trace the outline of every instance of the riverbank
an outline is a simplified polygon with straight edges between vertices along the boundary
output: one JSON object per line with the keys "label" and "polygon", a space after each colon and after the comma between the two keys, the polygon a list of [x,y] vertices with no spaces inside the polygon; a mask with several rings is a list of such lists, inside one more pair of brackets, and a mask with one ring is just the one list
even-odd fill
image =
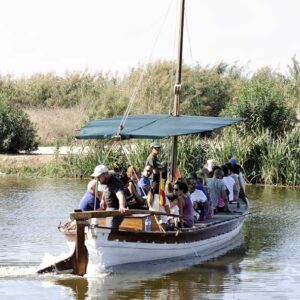
{"label": "riverbank", "polygon": [[17,171],[27,167],[28,167],[36,169],[44,167],[44,166],[52,161],[54,157],[53,155],[33,154],[0,154],[0,173],[11,173],[11,169],[15,171],[15,173],[20,173]]}
{"label": "riverbank", "polygon": [[8,154],[0,154],[0,175],[13,174],[25,174],[36,173],[36,171],[46,167],[48,165],[50,165],[59,159],[70,154],[80,154],[89,152],[89,147],[77,147],[63,146],[58,148],[56,147],[39,147],[38,150],[34,151],[30,153]]}

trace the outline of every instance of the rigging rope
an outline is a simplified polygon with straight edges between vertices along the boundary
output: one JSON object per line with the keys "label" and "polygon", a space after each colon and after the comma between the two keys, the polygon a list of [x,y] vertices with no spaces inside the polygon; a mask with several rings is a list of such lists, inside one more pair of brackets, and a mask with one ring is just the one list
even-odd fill
{"label": "rigging rope", "polygon": [[[143,68],[143,70],[138,81],[138,83],[131,97],[127,107],[124,113],[121,121],[119,126],[117,130],[117,136],[119,136],[124,127],[132,107],[136,99],[139,89],[144,78],[146,72],[146,68]],[[158,39],[161,33],[167,19],[167,17],[170,11],[171,6],[173,2],[174,1],[170,0],[167,10],[164,16],[164,19],[157,34],[148,59],[149,63],[151,61],[154,50],[158,41]]]}
{"label": "rigging rope", "polygon": [[187,34],[188,40],[189,49],[190,53],[192,67],[194,65],[194,61],[192,52],[191,41],[190,35],[188,22],[188,18],[186,14],[186,10],[185,13],[185,21]]}

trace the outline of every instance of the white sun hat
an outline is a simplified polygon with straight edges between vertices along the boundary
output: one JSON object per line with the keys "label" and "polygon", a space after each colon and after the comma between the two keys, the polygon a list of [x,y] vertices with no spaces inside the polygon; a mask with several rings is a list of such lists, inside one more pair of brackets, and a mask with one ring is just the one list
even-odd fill
{"label": "white sun hat", "polygon": [[95,167],[93,174],[91,174],[91,177],[97,177],[104,173],[107,173],[109,171],[107,167],[104,165],[99,165]]}

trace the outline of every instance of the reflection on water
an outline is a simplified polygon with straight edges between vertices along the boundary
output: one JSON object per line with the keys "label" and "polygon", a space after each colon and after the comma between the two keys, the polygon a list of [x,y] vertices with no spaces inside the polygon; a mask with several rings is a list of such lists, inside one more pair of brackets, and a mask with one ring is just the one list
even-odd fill
{"label": "reflection on water", "polygon": [[300,191],[286,188],[256,187],[248,187],[252,215],[245,222],[242,232],[243,239],[226,247],[217,253],[213,251],[216,257],[196,258],[192,260],[177,260],[164,263],[138,264],[128,269],[111,274],[100,274],[92,278],[83,278],[67,275],[54,275],[36,276],[35,271],[46,253],[57,256],[69,251],[64,238],[57,230],[58,221],[65,221],[71,211],[78,206],[79,201],[86,188],[86,181],[47,179],[24,179],[6,176],[0,179],[0,299],[145,299],[300,299]]}
{"label": "reflection on water", "polygon": [[[71,287],[74,293],[81,291],[77,295],[78,299],[84,299],[87,295],[91,298],[101,295],[104,299],[163,299],[168,296],[171,299],[195,299],[199,293],[205,292],[213,286],[217,293],[224,291],[224,280],[225,276],[233,276],[240,272],[239,264],[246,249],[241,245],[242,239],[238,238],[219,252],[213,251],[212,255],[203,258],[185,259],[171,261],[162,263],[142,264],[138,264],[116,273],[104,276],[84,279],[87,281],[77,281],[75,285],[69,286],[70,282],[68,280],[60,279],[54,282],[60,285]],[[220,256],[226,254],[226,256]]]}

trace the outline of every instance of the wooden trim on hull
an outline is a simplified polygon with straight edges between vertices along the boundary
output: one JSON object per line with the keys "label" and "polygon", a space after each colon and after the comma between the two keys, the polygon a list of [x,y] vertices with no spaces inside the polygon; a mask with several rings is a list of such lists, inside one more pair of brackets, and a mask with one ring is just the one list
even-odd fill
{"label": "wooden trim on hull", "polygon": [[117,241],[124,242],[122,241],[131,242],[149,243],[166,244],[164,243],[170,244],[189,243],[204,240],[227,233],[233,230],[239,226],[243,221],[246,215],[242,215],[238,217],[210,226],[202,228],[187,231],[171,232],[150,232],[128,231],[116,230],[112,229],[108,236],[108,241]]}

